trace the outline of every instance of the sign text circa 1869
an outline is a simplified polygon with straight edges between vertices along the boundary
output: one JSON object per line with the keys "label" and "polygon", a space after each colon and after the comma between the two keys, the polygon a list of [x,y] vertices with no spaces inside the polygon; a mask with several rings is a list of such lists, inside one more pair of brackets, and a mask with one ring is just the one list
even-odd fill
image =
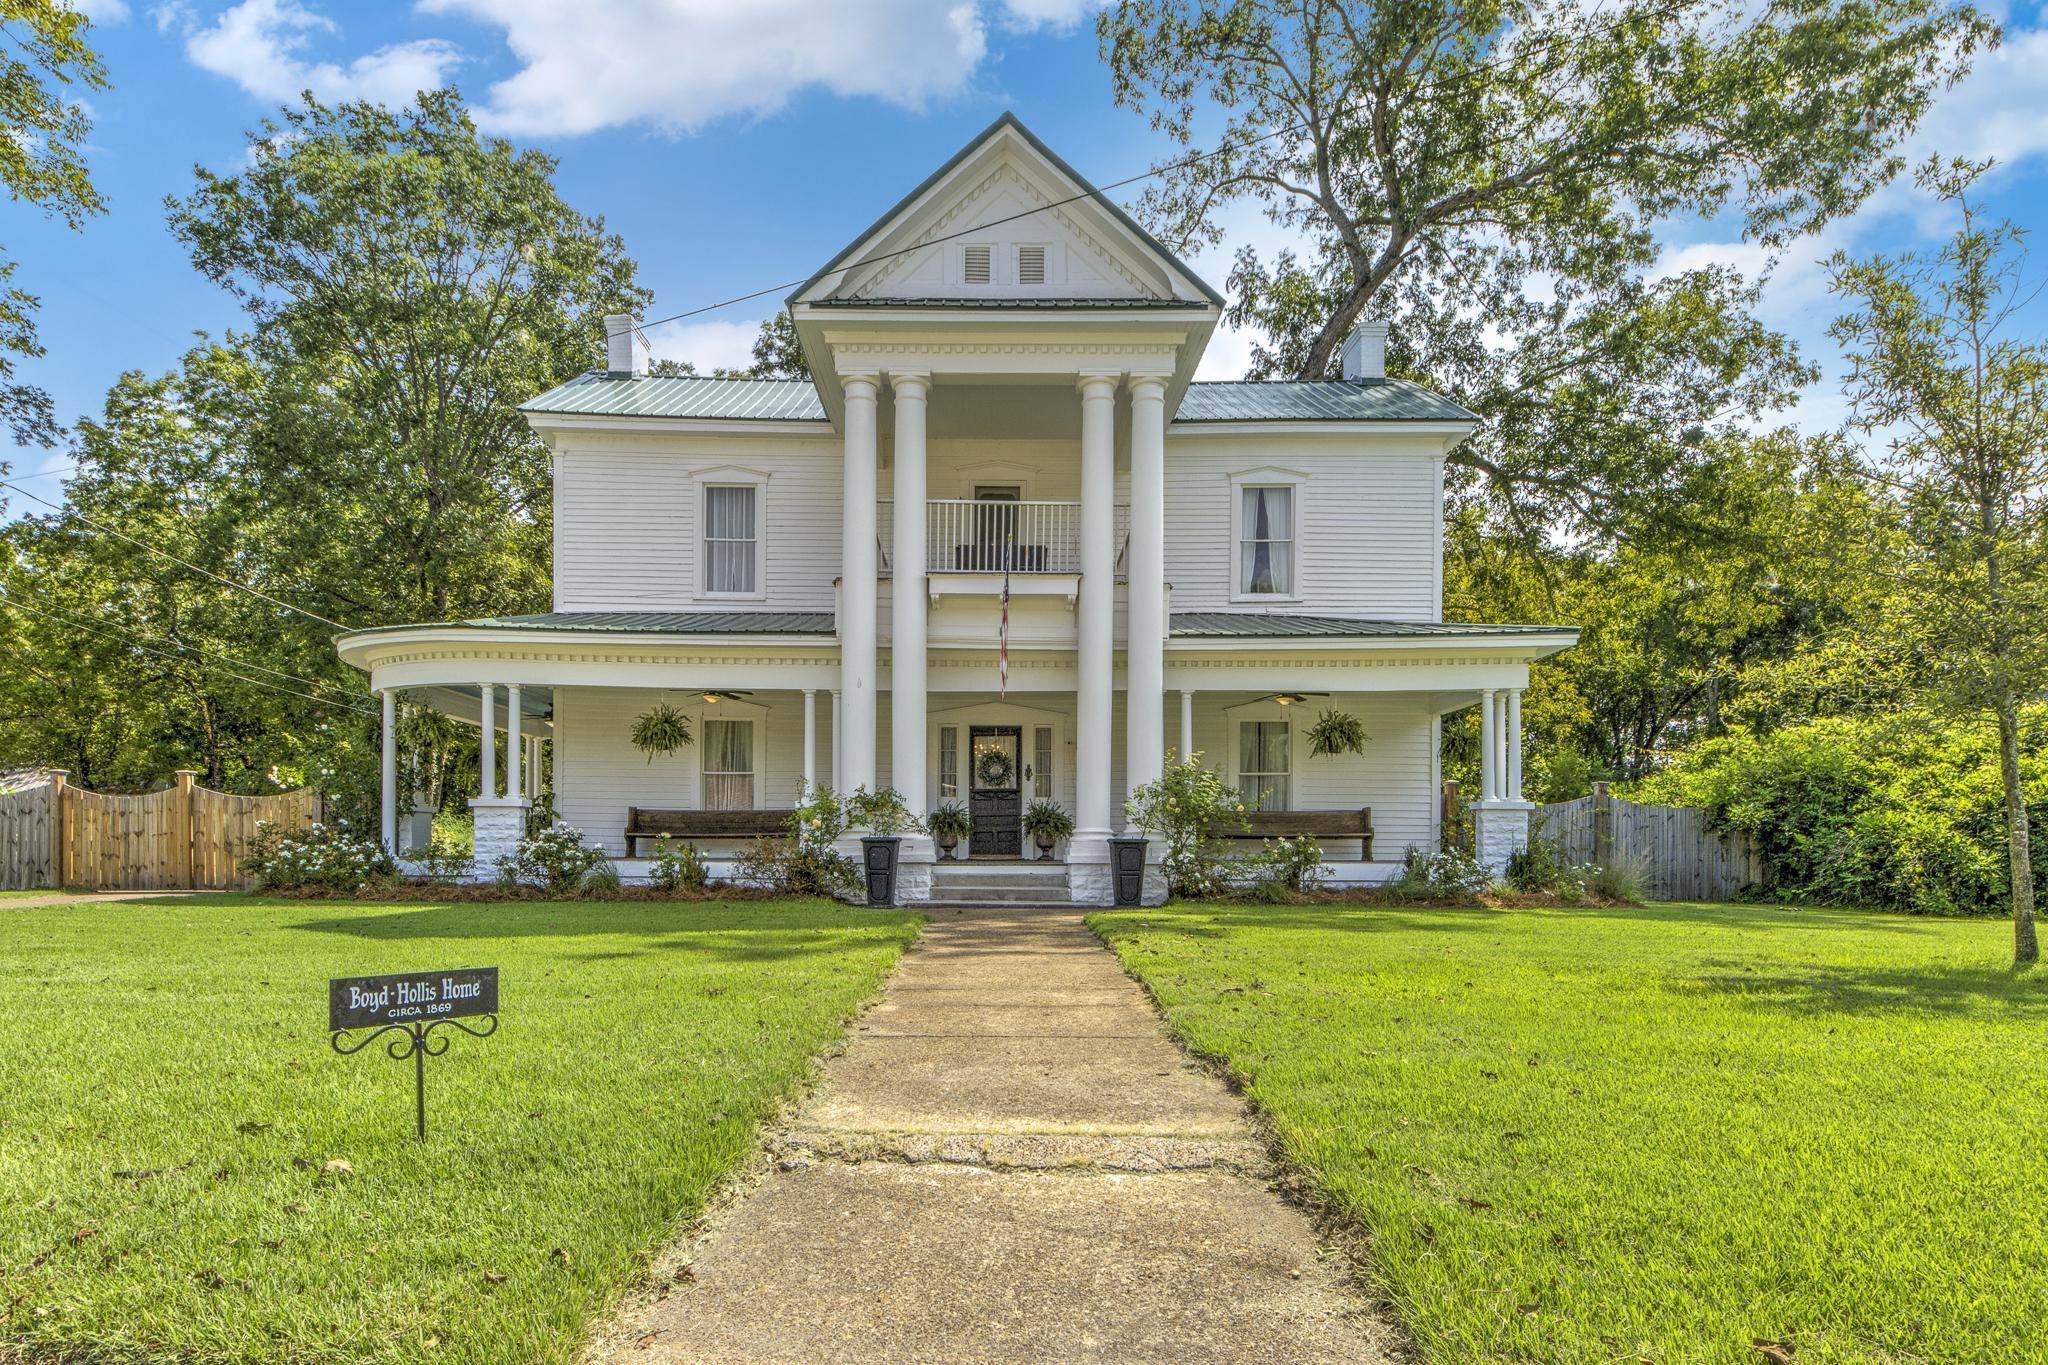
{"label": "sign text circa 1869", "polygon": [[337,979],[330,980],[330,1032],[418,1021],[495,1014],[498,1008],[498,968],[468,968]]}

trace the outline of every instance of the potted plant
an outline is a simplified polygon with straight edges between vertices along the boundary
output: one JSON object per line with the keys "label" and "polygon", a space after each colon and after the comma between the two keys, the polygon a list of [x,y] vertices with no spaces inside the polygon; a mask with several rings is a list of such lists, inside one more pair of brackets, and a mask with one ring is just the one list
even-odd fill
{"label": "potted plant", "polygon": [[1058,842],[1071,836],[1076,828],[1073,818],[1059,806],[1050,800],[1036,800],[1027,809],[1023,818],[1023,830],[1033,838],[1042,857],[1049,857]]}
{"label": "potted plant", "polygon": [[634,720],[631,732],[631,742],[646,755],[650,764],[655,756],[670,756],[682,747],[692,744],[694,740],[691,724],[686,713],[666,702],[659,702]]}
{"label": "potted plant", "polygon": [[1346,753],[1363,754],[1368,737],[1362,723],[1354,714],[1325,708],[1307,731],[1308,751],[1311,756],[1332,757]]}
{"label": "potted plant", "polygon": [[892,788],[880,788],[871,793],[863,786],[846,798],[845,807],[849,823],[864,829],[862,869],[868,907],[895,906],[899,850],[902,836],[919,829],[919,822],[909,811],[900,793]]}
{"label": "potted plant", "polygon": [[962,840],[971,834],[971,822],[968,810],[959,802],[949,802],[936,806],[925,820],[926,828],[943,854],[951,855]]}

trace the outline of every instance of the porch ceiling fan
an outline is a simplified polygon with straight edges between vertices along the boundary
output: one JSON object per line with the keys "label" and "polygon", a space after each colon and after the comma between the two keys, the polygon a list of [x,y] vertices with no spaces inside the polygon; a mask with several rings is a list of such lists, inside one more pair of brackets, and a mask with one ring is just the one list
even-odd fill
{"label": "porch ceiling fan", "polygon": [[1326,698],[1331,694],[1323,693],[1277,692],[1268,695],[1258,700],[1269,700],[1283,707],[1317,698]]}
{"label": "porch ceiling fan", "polygon": [[716,704],[723,700],[739,700],[752,696],[751,691],[737,690],[705,690],[700,694],[707,704]]}

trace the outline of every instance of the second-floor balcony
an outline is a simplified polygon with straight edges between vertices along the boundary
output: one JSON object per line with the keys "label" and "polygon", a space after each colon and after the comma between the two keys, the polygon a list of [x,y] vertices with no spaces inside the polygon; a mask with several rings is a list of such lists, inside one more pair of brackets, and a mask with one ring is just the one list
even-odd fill
{"label": "second-floor balcony", "polygon": [[[969,499],[927,500],[923,551],[927,573],[939,574],[1078,575],[1081,571],[1081,503],[1064,501]],[[877,520],[880,573],[890,575],[897,560],[893,499],[879,501]],[[1130,519],[1129,504],[1116,504],[1113,513],[1114,575],[1124,578]]]}

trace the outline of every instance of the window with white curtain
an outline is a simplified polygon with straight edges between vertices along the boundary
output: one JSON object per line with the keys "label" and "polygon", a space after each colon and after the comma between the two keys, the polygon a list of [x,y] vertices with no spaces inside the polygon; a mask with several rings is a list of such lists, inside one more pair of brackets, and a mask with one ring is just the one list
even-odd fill
{"label": "window with white curtain", "polygon": [[1288,485],[1247,485],[1240,488],[1238,593],[1245,595],[1291,596],[1294,590],[1294,535],[1295,489]]}
{"label": "window with white curtain", "polygon": [[1253,811],[1289,809],[1290,761],[1289,723],[1285,721],[1241,721],[1239,725],[1238,790],[1246,808]]}
{"label": "window with white curtain", "polygon": [[747,485],[710,485],[705,488],[704,545],[704,591],[709,594],[752,594],[758,591],[758,489]]}
{"label": "window with white curtain", "polygon": [[708,719],[703,726],[703,764],[704,808],[708,810],[755,810],[754,724],[752,720]]}
{"label": "window with white curtain", "polygon": [[1037,726],[1034,730],[1033,765],[1033,795],[1035,799],[1051,800],[1053,795],[1052,774],[1053,731],[1051,726]]}
{"label": "window with white curtain", "polygon": [[940,798],[957,798],[959,794],[959,730],[957,726],[942,726],[938,732],[938,785]]}

